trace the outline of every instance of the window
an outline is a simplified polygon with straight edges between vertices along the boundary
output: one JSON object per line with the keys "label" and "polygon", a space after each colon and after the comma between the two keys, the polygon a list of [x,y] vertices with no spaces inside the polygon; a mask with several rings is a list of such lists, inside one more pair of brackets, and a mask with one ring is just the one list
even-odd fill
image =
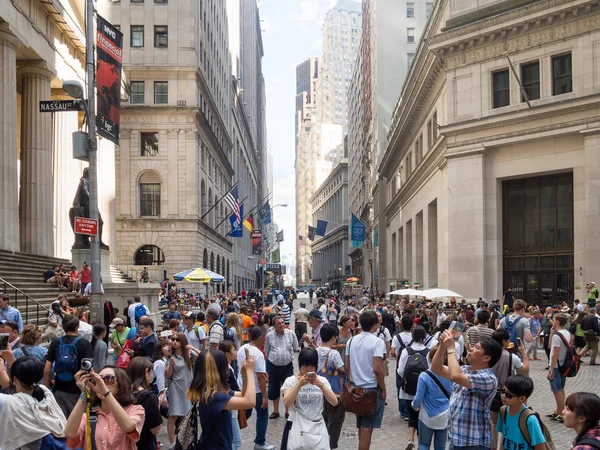
{"label": "window", "polygon": [[144,3],[144,0],[131,0],[131,3]]}
{"label": "window", "polygon": [[510,105],[509,69],[506,69],[501,71],[495,72],[492,75],[493,101],[493,108],[498,108]]}
{"label": "window", "polygon": [[141,156],[158,156],[158,132],[143,132],[140,134],[141,148]]}
{"label": "window", "polygon": [[154,48],[168,48],[168,26],[154,26]]}
{"label": "window", "polygon": [[409,68],[411,67],[414,60],[415,53],[408,53],[407,56],[407,68]]}
{"label": "window", "polygon": [[153,245],[147,245],[137,250],[135,257],[134,265],[144,266],[163,265],[165,261],[164,255],[161,249]]}
{"label": "window", "polygon": [[160,183],[140,183],[140,216],[160,216],[160,205],[161,187]]}
{"label": "window", "polygon": [[[540,98],[540,87],[539,66],[539,62],[535,61],[530,63],[521,65],[521,80],[523,88],[529,100],[535,100]],[[526,101],[522,94],[521,101]]]}
{"label": "window", "polygon": [[552,57],[552,69],[553,91],[553,95],[558,95],[572,92],[572,58],[570,53],[563,55]]}
{"label": "window", "polygon": [[133,104],[144,104],[144,81],[131,81],[131,93],[130,102]]}
{"label": "window", "polygon": [[430,15],[432,10],[433,4],[432,2],[426,2],[426,17],[428,18]]}
{"label": "window", "polygon": [[154,83],[154,104],[168,104],[168,82],[164,81],[158,81]]}
{"label": "window", "polygon": [[144,47],[144,25],[131,25],[131,39],[130,43],[131,47],[136,48]]}
{"label": "window", "polygon": [[415,41],[415,29],[413,28],[407,28],[407,42],[410,43],[414,43]]}
{"label": "window", "polygon": [[407,3],[407,18],[414,18],[415,16],[415,12],[414,3]]}
{"label": "window", "polygon": [[438,132],[437,125],[438,127],[437,115],[437,111],[434,111],[432,118],[432,144],[436,142],[438,137]]}
{"label": "window", "polygon": [[154,0],[155,3],[162,4],[167,4],[168,2],[168,0]]}

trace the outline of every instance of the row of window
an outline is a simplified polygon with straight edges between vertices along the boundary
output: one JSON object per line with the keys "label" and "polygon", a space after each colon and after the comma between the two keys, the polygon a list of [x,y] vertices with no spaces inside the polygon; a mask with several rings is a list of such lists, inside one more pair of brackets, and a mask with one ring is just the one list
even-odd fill
{"label": "row of window", "polygon": [[[162,25],[154,25],[154,48],[168,48],[168,26]],[[131,25],[130,30],[130,46],[133,48],[144,48],[144,25]],[[116,27],[120,29],[117,25]]]}
{"label": "row of window", "polygon": [[[131,93],[130,98],[130,103],[135,104],[145,104],[145,81],[132,81],[130,84]],[[154,81],[154,104],[168,104],[168,81]]]}
{"label": "row of window", "polygon": [[[409,18],[414,18],[415,16],[415,3],[409,2],[411,3],[407,3],[406,17]],[[426,17],[429,17],[433,7],[433,2],[426,2]]]}
{"label": "row of window", "polygon": [[[552,87],[552,95],[554,96],[572,92],[572,55],[569,53],[551,57]],[[520,76],[522,89],[521,94],[521,102],[540,99],[540,65],[539,60],[525,63],[520,65]],[[508,68],[492,72],[492,92],[493,108],[505,107],[510,105],[510,70]]]}

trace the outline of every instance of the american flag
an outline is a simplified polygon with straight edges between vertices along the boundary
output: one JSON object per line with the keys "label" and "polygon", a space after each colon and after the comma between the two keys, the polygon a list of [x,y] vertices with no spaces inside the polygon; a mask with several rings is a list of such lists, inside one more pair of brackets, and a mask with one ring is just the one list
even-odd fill
{"label": "american flag", "polygon": [[241,218],[240,205],[238,199],[238,190],[237,185],[225,196],[224,200],[231,209],[236,218],[238,227],[241,222]]}

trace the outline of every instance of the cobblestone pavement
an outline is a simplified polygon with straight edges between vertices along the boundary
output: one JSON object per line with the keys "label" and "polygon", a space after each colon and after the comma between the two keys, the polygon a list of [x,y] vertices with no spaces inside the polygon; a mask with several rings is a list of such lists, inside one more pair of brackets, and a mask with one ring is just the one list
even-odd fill
{"label": "cobblestone pavement", "polygon": [[[539,361],[531,361],[530,376],[534,379],[535,389],[529,403],[532,408],[539,412],[551,432],[557,450],[571,450],[575,433],[563,425],[545,418],[544,415],[551,413],[554,409],[554,398],[550,390],[549,383],[546,378],[547,373],[544,369],[546,365],[545,355],[542,351],[537,354],[545,360]],[[374,431],[371,449],[376,450],[404,450],[408,442],[408,428],[406,422],[398,416],[398,402],[393,372],[386,378],[387,396],[387,405],[385,409],[382,428]],[[600,392],[600,366],[588,366],[589,358],[584,358],[581,369],[576,377],[567,380],[566,389],[567,396],[571,393],[580,391],[595,392]],[[340,450],[358,448],[358,438],[354,414],[347,413],[339,444]],[[279,419],[269,420],[267,435],[267,442],[279,449],[285,420],[282,413]],[[255,413],[248,421],[248,427],[242,431],[242,445],[241,450],[252,450],[254,446],[253,442],[255,435]],[[160,437],[163,444],[167,442],[166,429],[162,429]],[[390,363],[390,369],[396,366],[393,359]],[[280,403],[280,412],[284,411],[283,403]],[[269,409],[272,410],[272,402],[269,402]],[[294,369],[298,369],[296,360]],[[299,301],[293,303],[298,307]]]}

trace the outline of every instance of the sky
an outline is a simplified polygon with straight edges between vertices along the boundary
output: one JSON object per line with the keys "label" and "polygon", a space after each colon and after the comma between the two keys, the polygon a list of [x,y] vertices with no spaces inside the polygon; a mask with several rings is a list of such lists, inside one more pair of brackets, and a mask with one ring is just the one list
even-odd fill
{"label": "sky", "polygon": [[284,263],[291,259],[291,254],[295,255],[296,237],[295,214],[295,173],[294,169],[295,151],[295,90],[296,66],[311,56],[320,56],[321,51],[322,33],[321,28],[327,11],[336,4],[336,0],[260,0],[260,13],[264,52],[263,63],[263,73],[265,78],[267,102],[267,138],[272,148],[274,173],[274,196],[271,205],[288,204],[287,208],[280,207],[273,209],[274,219],[280,229],[284,230],[284,240],[281,244],[281,256]]}

